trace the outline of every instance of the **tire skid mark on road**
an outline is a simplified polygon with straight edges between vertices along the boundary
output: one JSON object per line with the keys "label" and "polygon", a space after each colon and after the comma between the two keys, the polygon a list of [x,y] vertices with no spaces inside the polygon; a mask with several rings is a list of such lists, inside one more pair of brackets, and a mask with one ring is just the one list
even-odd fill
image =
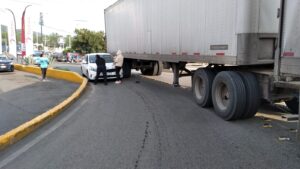
{"label": "tire skid mark on road", "polygon": [[[155,112],[158,112],[155,109],[156,106],[149,100],[151,99],[146,99],[146,98],[142,93],[135,89],[134,91],[132,87],[126,85],[126,87],[134,93],[139,97],[140,97],[144,104],[147,109],[148,113],[151,113],[151,115],[154,125],[154,129],[156,133],[158,141],[158,149],[159,153],[158,160],[159,168],[157,169],[161,169],[162,163],[162,141],[160,132],[159,128],[159,124],[156,117]],[[138,159],[136,160],[140,160],[139,154],[138,155]],[[136,167],[135,165],[135,169],[139,167],[138,166]],[[138,79],[139,81],[140,83],[140,79]],[[149,133],[150,133],[149,129],[148,132]],[[136,84],[135,82],[134,84]],[[148,126],[149,128],[149,125]],[[142,153],[141,154],[142,156]]]}
{"label": "tire skid mark on road", "polygon": [[53,126],[47,130],[45,132],[34,139],[18,150],[16,151],[6,158],[4,160],[0,161],[0,169],[1,169],[18,158],[20,156],[26,152],[34,146],[43,140],[49,135],[55,131],[59,128],[67,121],[77,113],[81,109],[83,105],[85,105],[88,101],[89,100],[85,99],[73,110],[65,117],[59,121]]}
{"label": "tire skid mark on road", "polygon": [[137,160],[136,159],[134,169],[137,169],[139,167],[139,163],[144,150],[146,145],[146,141],[148,140],[149,134],[149,130],[148,132],[149,128],[149,123],[147,120],[145,128],[144,137],[142,143],[142,145],[138,153]]}

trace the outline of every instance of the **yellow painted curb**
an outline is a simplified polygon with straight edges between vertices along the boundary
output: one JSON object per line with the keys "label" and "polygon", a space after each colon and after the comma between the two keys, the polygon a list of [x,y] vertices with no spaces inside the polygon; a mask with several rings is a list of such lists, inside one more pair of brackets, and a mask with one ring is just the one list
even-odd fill
{"label": "yellow painted curb", "polygon": [[[44,113],[27,122],[12,130],[0,136],[0,150],[1,150],[15,143],[26,136],[45,123],[50,120],[57,116],[61,111],[69,105],[75,100],[80,97],[80,96],[86,87],[88,82],[87,79],[83,78],[79,75],[77,73],[59,70],[51,69],[50,68],[47,72],[47,77],[53,77],[51,78],[61,79],[76,83],[80,83],[81,85],[80,86],[74,93],[61,103]],[[40,68],[31,66],[25,66],[16,64],[15,69],[36,74],[40,74],[41,73]]]}
{"label": "yellow painted curb", "polygon": [[[78,74],[70,71],[66,71],[54,69],[52,68],[48,68],[47,73],[47,77],[59,79],[65,80],[76,83],[82,83],[82,82],[84,78]],[[39,75],[41,75],[41,69],[38,67],[32,66],[28,66],[16,64],[13,66],[18,70],[27,72]]]}

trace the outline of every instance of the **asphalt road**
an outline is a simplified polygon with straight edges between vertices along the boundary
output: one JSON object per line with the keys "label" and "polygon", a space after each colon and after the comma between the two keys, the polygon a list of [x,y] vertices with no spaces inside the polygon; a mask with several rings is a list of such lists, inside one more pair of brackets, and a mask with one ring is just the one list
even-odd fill
{"label": "asphalt road", "polygon": [[4,134],[9,131],[15,128],[39,115],[43,113],[60,103],[71,95],[80,85],[73,83],[61,80],[49,79],[45,82],[40,81],[41,76],[15,70],[17,71],[10,73],[4,72],[0,72],[0,127],[0,135]]}
{"label": "asphalt road", "polygon": [[[215,115],[212,109],[202,109],[194,102],[189,89],[175,88],[167,84],[145,78],[135,74],[132,78],[124,81],[122,85],[111,83],[107,86],[100,84],[96,86],[90,84],[84,95],[60,116],[25,139],[0,154],[0,169],[104,169],[210,169],[239,169],[243,168],[268,169],[283,169],[300,168],[300,145],[295,139],[295,134],[292,129],[296,127],[296,123],[286,123],[266,120],[256,117],[249,120],[230,122],[225,122]],[[284,136],[292,140],[286,141],[279,141],[280,136]],[[263,127],[267,123],[273,127]]]}

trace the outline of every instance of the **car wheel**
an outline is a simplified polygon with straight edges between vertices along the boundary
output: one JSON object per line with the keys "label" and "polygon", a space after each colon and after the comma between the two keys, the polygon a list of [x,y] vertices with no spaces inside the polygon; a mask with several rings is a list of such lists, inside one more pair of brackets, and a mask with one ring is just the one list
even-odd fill
{"label": "car wheel", "polygon": [[84,78],[85,77],[85,73],[84,75],[83,71],[81,66],[81,74]]}
{"label": "car wheel", "polygon": [[10,68],[10,72],[14,72],[14,66],[11,66]]}
{"label": "car wheel", "polygon": [[90,71],[87,71],[86,76],[86,77],[90,83],[91,82],[94,80],[90,79],[89,72]]}
{"label": "car wheel", "polygon": [[89,76],[89,72],[87,70],[86,74],[86,78],[89,80],[87,81],[90,81]]}

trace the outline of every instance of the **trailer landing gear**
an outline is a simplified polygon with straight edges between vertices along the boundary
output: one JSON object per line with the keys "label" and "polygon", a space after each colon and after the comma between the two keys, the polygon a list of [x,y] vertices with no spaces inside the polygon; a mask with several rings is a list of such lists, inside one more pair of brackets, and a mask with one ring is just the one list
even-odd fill
{"label": "trailer landing gear", "polygon": [[186,68],[186,64],[188,63],[184,62],[180,62],[178,63],[171,63],[171,67],[173,72],[173,86],[176,87],[180,87],[179,80],[180,77],[191,76],[192,76],[192,72],[187,69]]}
{"label": "trailer landing gear", "polygon": [[179,82],[179,63],[172,63],[173,78],[173,86],[176,87],[180,87]]}

